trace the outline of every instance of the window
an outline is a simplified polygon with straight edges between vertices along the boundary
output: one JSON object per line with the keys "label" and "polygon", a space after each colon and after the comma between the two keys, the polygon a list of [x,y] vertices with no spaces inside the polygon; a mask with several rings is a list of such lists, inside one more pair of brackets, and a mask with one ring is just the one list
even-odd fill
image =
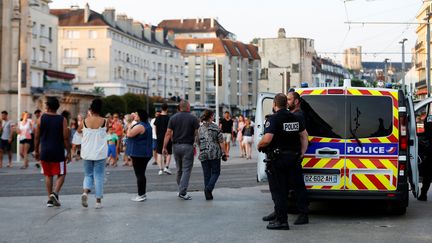
{"label": "window", "polygon": [[96,68],[94,67],[88,67],[87,70],[87,77],[90,78],[95,78],[96,76]]}
{"label": "window", "polygon": [[36,48],[32,48],[32,62],[36,62],[37,58]]}
{"label": "window", "polygon": [[78,70],[77,68],[66,68],[63,70],[67,73],[74,74],[75,76],[75,78],[71,81],[75,82],[78,81],[78,76],[77,78]]}
{"label": "window", "polygon": [[80,37],[80,32],[76,30],[65,30],[64,35],[66,36],[63,38],[68,39],[79,39]]}
{"label": "window", "polygon": [[91,59],[95,58],[95,49],[93,48],[88,48],[87,51],[87,58]]}
{"label": "window", "polygon": [[52,27],[49,27],[48,30],[48,38],[51,42],[53,40],[52,35]]}
{"label": "window", "polygon": [[45,51],[46,50],[42,49],[41,48],[39,56],[39,60],[40,62],[44,62],[45,60]]}
{"label": "window", "polygon": [[[389,136],[392,132],[393,120],[392,102],[391,98],[383,96],[379,97],[371,96],[329,96],[303,96],[304,103],[302,103],[302,108],[305,118],[307,131],[312,136],[331,138],[340,138],[347,139],[377,137]],[[374,104],[374,109],[370,109],[370,104]],[[345,123],[339,121],[347,121]]]}
{"label": "window", "polygon": [[201,98],[200,99],[200,94],[195,94],[195,101],[198,102],[199,102]]}
{"label": "window", "polygon": [[40,36],[42,37],[46,37],[45,34],[45,25],[41,24],[40,27]]}
{"label": "window", "polygon": [[52,62],[52,53],[50,50],[48,53],[48,62],[51,66]]}
{"label": "window", "polygon": [[93,30],[89,30],[88,35],[89,33],[89,39],[97,39],[97,31]]}
{"label": "window", "polygon": [[37,26],[36,22],[33,22],[32,29],[32,34],[35,39],[37,35]]}
{"label": "window", "polygon": [[78,57],[78,50],[76,49],[75,49],[68,48],[64,49],[64,56],[65,58],[69,58]]}
{"label": "window", "polygon": [[201,89],[201,82],[195,82],[195,91],[200,91]]}

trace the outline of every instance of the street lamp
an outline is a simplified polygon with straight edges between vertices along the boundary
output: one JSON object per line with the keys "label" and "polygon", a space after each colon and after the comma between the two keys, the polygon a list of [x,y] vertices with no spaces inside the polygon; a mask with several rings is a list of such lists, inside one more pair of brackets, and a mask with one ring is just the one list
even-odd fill
{"label": "street lamp", "polygon": [[390,59],[386,58],[385,57],[384,63],[385,67],[384,65],[384,83],[387,83],[388,76],[388,72],[387,68],[388,70],[387,64]]}
{"label": "street lamp", "polygon": [[172,55],[170,50],[165,50],[165,61],[164,78],[164,95],[163,97],[166,102],[166,96],[167,80],[167,75],[168,61],[168,57],[173,57],[173,55]]}
{"label": "street lamp", "polygon": [[402,79],[402,90],[405,94],[406,93],[405,78],[405,43],[407,40],[405,37],[403,40],[399,42],[402,46],[402,76],[403,74]]}

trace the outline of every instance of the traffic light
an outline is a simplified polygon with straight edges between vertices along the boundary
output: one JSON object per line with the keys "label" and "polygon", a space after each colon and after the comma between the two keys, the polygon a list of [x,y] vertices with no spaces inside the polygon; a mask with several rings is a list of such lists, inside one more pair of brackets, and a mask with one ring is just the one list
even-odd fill
{"label": "traffic light", "polygon": [[[219,68],[218,69],[218,86],[222,86],[222,65],[220,64],[218,64]],[[216,64],[213,65],[214,79],[214,84],[216,87],[216,74],[217,72],[216,68]]]}

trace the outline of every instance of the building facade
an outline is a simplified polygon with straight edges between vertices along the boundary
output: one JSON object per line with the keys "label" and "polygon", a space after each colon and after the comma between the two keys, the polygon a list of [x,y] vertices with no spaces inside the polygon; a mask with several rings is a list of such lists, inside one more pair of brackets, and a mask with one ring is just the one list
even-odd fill
{"label": "building facade", "polygon": [[339,87],[339,82],[345,78],[349,78],[349,72],[340,65],[336,63],[331,59],[318,57],[313,57],[313,79],[314,81],[313,86],[318,87]]}
{"label": "building facade", "polygon": [[173,33],[162,28],[158,28],[135,21],[125,15],[116,15],[114,9],[107,9],[101,14],[91,10],[88,3],[83,10],[75,6],[70,9],[55,9],[50,11],[59,18],[58,50],[59,64],[61,70],[75,74],[74,87],[84,90],[93,90],[101,87],[106,95],[122,95],[126,93],[133,93],[140,94],[147,93],[152,96],[159,96],[165,98],[169,98],[173,96],[182,97],[186,90],[183,77],[183,60],[179,50],[175,47]]}
{"label": "building facade", "polygon": [[312,62],[316,52],[314,48],[314,40],[305,38],[288,38],[287,39],[284,28],[279,29],[277,38],[264,38],[258,40],[258,48],[262,66],[261,75],[259,83],[259,92],[286,92],[291,87],[301,87],[302,83],[306,84],[310,87],[314,86],[313,76],[312,78],[313,69]]}
{"label": "building facade", "polygon": [[[427,65],[426,67],[427,59],[427,24],[419,24],[416,29],[417,39],[416,44],[414,50],[413,61],[417,74],[418,81],[415,85],[414,90],[414,94],[421,98],[427,96],[427,90],[426,71]],[[424,2],[416,17],[418,22],[425,22],[424,20],[427,16],[432,10],[429,2]]]}
{"label": "building facade", "polygon": [[343,67],[348,68],[346,69],[352,70],[358,72],[362,69],[362,48],[363,47],[359,46],[355,48],[349,48],[344,50],[343,59]]}
{"label": "building facade", "polygon": [[[243,43],[235,40],[235,35],[224,29],[217,20],[211,18],[199,19],[188,19],[166,20],[162,21],[158,26],[174,31],[176,45],[182,52],[184,58],[185,70],[185,78],[188,85],[187,94],[187,98],[196,110],[200,107],[209,107],[214,108],[218,102],[220,111],[228,110],[235,114],[244,114],[248,116],[253,116],[256,104],[257,94],[257,84],[260,68],[260,59],[257,49],[254,45]],[[221,85],[218,89],[219,96],[217,102],[215,95],[216,92],[214,68],[217,62],[222,68],[220,74],[222,77],[222,81]]]}

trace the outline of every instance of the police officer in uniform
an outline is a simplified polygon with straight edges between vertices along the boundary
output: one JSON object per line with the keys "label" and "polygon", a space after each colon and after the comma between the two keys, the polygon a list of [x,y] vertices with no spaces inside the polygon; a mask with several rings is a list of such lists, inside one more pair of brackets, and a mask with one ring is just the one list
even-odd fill
{"label": "police officer in uniform", "polygon": [[258,150],[266,153],[268,158],[270,159],[268,169],[273,181],[272,190],[272,196],[274,201],[276,218],[267,225],[267,229],[278,229],[289,230],[287,219],[288,207],[287,201],[290,188],[295,191],[297,202],[297,207],[300,213],[294,224],[304,224],[308,223],[308,202],[307,193],[302,174],[301,160],[307,148],[307,133],[303,123],[294,115],[287,110],[287,96],[279,92],[274,98],[273,107],[275,114],[269,117],[265,125],[265,133],[262,139],[257,146]]}
{"label": "police officer in uniform", "polygon": [[426,119],[425,122],[424,129],[425,127],[424,138],[425,139],[423,153],[424,153],[423,160],[424,161],[420,164],[419,169],[420,174],[423,178],[422,183],[421,193],[419,197],[418,196],[418,200],[423,201],[427,201],[427,193],[430,187],[430,186],[432,179],[432,116],[429,115]]}

